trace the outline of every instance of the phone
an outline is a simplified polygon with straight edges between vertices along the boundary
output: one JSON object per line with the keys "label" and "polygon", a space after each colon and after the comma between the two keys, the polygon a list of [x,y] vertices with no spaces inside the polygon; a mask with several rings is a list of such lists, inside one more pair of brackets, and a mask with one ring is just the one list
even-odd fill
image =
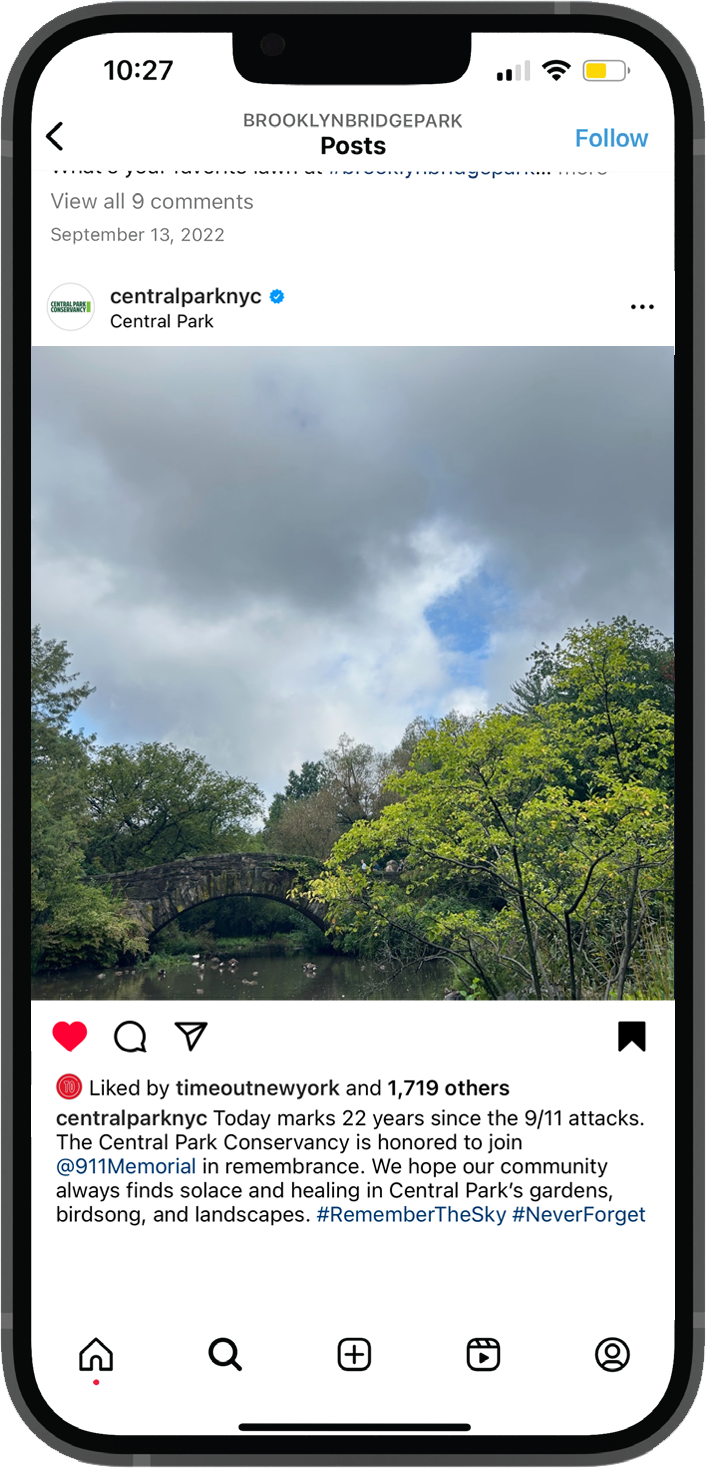
{"label": "phone", "polygon": [[[684,1415],[696,1391],[694,1106],[703,987],[703,779],[702,336],[703,114],[694,68],[676,41],[645,16],[604,6],[285,6],[98,6],[45,27],[17,61],[7,96],[12,208],[5,225],[15,453],[4,491],[16,578],[5,629],[17,751],[5,794],[15,811],[5,920],[6,1110],[12,1328],[4,1332],[6,1367],[16,1408],[42,1439],[87,1461],[287,1462],[605,1461],[648,1450]],[[25,588],[31,583],[31,786],[25,790]],[[674,781],[675,624],[686,666]],[[682,966],[674,999],[675,908]]]}

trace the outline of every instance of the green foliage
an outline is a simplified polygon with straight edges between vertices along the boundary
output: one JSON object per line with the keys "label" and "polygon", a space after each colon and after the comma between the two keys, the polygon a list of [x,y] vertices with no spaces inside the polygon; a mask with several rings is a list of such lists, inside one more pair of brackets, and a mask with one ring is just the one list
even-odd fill
{"label": "green foliage", "polygon": [[382,789],[387,769],[384,756],[377,755],[370,744],[356,743],[348,734],[342,734],[335,748],[324,751],[324,782],[334,801],[338,821],[341,828],[346,829],[358,821],[372,819],[376,814],[380,805]]}
{"label": "green foliage", "polygon": [[275,793],[268,812],[268,827],[274,827],[290,803],[314,796],[320,789],[324,767],[322,761],[304,761],[298,774],[293,768],[289,772],[288,780],[284,792]]}
{"label": "green foliage", "polygon": [[37,626],[31,636],[31,954],[33,968],[66,967],[79,962],[109,963],[122,952],[143,953],[148,947],[121,902],[102,885],[90,883],[86,876],[154,864],[183,855],[241,850],[262,844],[246,827],[261,809],[262,795],[250,782],[214,772],[200,755],[168,745],[144,744],[132,749],[116,745],[96,750],[94,739],[70,727],[74,714],[93,690],[70,672],[71,656],[64,641],[43,640]]}
{"label": "green foliage", "polygon": [[263,833],[263,841],[266,849],[285,855],[291,854],[322,858],[328,855],[339,833],[333,799],[329,790],[323,786],[325,771],[324,761],[304,761],[299,773],[290,769],[285,791],[274,796]]}
{"label": "green foliage", "polygon": [[327,787],[310,796],[284,803],[277,821],[268,822],[264,835],[268,850],[284,855],[324,859],[329,855],[341,831],[335,797]]}
{"label": "green foliage", "polygon": [[[31,901],[33,962],[40,966],[113,961],[119,953],[145,950],[120,901],[85,875],[132,869],[193,855],[264,848],[295,864],[296,887],[326,904],[336,945],[345,951],[407,962],[443,956],[456,972],[455,984],[469,999],[664,998],[673,996],[672,838],[674,645],[655,631],[623,617],[570,629],[552,651],[545,644],[530,657],[530,672],[513,687],[514,704],[471,717],[452,713],[442,720],[415,719],[389,755],[345,735],[318,760],[305,762],[271,804],[264,832],[252,831],[264,799],[252,782],[213,771],[199,753],[156,743],[101,748],[72,725],[76,711],[93,690],[71,673],[67,645],[32,634],[32,852]],[[293,911],[256,899],[232,899],[183,917],[163,938],[164,951],[275,941],[307,944],[309,924]]]}
{"label": "green foliage", "polygon": [[66,761],[70,750],[77,759],[85,757],[88,742],[83,735],[74,733],[68,729],[71,716],[94,690],[88,683],[75,687],[79,675],[68,672],[71,656],[64,641],[60,642],[53,639],[42,641],[40,626],[31,628],[31,753],[33,762],[48,762],[52,757]]}
{"label": "green foliage", "polygon": [[[581,747],[577,775],[582,767],[591,770],[596,753],[613,760],[617,775],[623,780],[636,768],[642,780],[647,776],[644,748],[645,734],[654,754],[652,776],[664,790],[673,791],[673,757],[670,744],[674,707],[674,643],[653,629],[620,616],[608,624],[587,624],[569,631],[552,652],[544,643],[530,658],[530,672],[512,688],[516,700],[506,711],[537,718],[544,708],[560,705],[579,728],[581,737],[589,745],[585,751]],[[666,748],[659,749],[661,734],[665,734]]]}
{"label": "green foliage", "polygon": [[100,749],[91,763],[87,794],[93,829],[86,852],[95,871],[123,871],[168,862],[181,857],[249,849],[248,823],[261,811],[263,798],[257,787],[249,781],[214,771],[200,754],[167,744],[145,743],[132,747],[113,745]]}
{"label": "green foliage", "polygon": [[645,939],[634,961],[635,992],[623,997],[662,1001],[674,999],[674,944],[668,922],[663,921],[650,924],[645,933]]}
{"label": "green foliage", "polygon": [[77,865],[73,872],[63,871],[64,881],[57,879],[52,892],[52,906],[42,923],[33,928],[33,967],[61,969],[79,964],[107,964],[115,962],[120,954],[146,954],[149,946],[134,922],[125,912],[122,902],[102,888],[81,883],[82,869]]}
{"label": "green foliage", "polygon": [[427,732],[415,746],[405,773],[389,775],[385,788],[395,798],[372,820],[356,822],[338,841],[321,877],[310,885],[311,893],[329,907],[333,933],[341,946],[396,946],[403,940],[449,958],[473,995],[577,999],[596,991],[622,999],[636,982],[635,958],[642,956],[655,914],[672,901],[672,812],[669,788],[672,752],[672,715],[654,681],[655,660],[636,625],[621,620],[570,630],[541,672],[545,681],[541,700],[519,712],[498,708],[470,722],[449,718]]}
{"label": "green foliage", "polygon": [[320,789],[324,768],[323,761],[304,761],[298,775],[294,770],[290,770],[288,779],[284,794],[285,799],[299,800],[314,795]]}
{"label": "green foliage", "polygon": [[285,795],[276,795],[271,805],[264,834],[267,849],[278,853],[324,859],[329,855],[340,834],[358,821],[373,819],[392,796],[385,794],[385,783],[389,773],[406,768],[411,751],[422,730],[428,728],[426,721],[418,720],[406,730],[400,747],[389,756],[376,752],[371,745],[356,742],[346,734],[341,735],[335,748],[325,751],[321,761],[304,763],[299,777],[291,770]]}
{"label": "green foliage", "polygon": [[[571,673],[578,647],[590,658],[595,678],[604,657],[619,652],[621,664],[622,697],[636,706],[640,690],[667,713],[674,710],[674,642],[653,629],[620,615],[609,624],[584,624],[581,628],[571,629],[553,651],[544,643],[529,656],[530,672],[511,688],[517,699],[517,706],[509,706],[509,712],[526,713],[539,706],[555,701],[558,693],[570,696],[578,692],[578,685],[572,686]],[[579,682],[583,681],[586,670],[584,666],[580,671]]]}
{"label": "green foliage", "polygon": [[124,914],[122,904],[105,891],[85,883],[84,848],[90,824],[87,796],[92,740],[70,728],[70,720],[84,699],[93,691],[88,684],[77,685],[77,676],[69,671],[71,656],[63,642],[41,640],[40,627],[33,627],[31,637],[31,826],[30,943],[32,967],[64,967],[77,962],[109,962],[126,946],[136,953],[146,948],[133,923]]}

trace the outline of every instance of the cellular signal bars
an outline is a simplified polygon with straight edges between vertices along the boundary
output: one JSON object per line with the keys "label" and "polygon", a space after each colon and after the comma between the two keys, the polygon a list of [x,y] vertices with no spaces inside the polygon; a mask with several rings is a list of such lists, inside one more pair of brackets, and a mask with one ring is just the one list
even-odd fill
{"label": "cellular signal bars", "polygon": [[[507,68],[504,73],[500,70],[497,74],[497,81],[512,81],[514,75],[514,80],[518,81],[522,80],[523,69],[521,64],[519,63],[514,66],[514,73],[512,68]],[[530,81],[530,60],[524,61],[524,81]]]}

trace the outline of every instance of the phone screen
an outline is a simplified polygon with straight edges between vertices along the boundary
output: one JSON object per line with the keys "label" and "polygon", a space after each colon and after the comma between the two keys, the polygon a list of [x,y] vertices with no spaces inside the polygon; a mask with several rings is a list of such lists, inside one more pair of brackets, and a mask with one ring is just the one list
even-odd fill
{"label": "phone screen", "polygon": [[[403,69],[416,21],[400,13],[379,51],[340,15],[318,48],[291,17],[83,21],[40,47],[22,81],[32,124],[18,141],[18,389],[32,408],[32,854],[29,956],[24,871],[16,959],[16,1045],[28,1057],[26,996],[31,968],[32,1134],[15,1187],[26,1225],[16,1246],[26,1310],[15,1330],[22,1393],[43,1430],[86,1451],[337,1454],[601,1451],[630,1447],[671,1415],[688,1378],[690,1289],[685,1151],[690,1115],[690,859],[681,861],[680,1004],[674,1002],[674,552],[680,545],[681,637],[691,649],[689,188],[674,161],[686,82],[673,57],[637,26],[560,21],[551,29],[433,16],[411,72]],[[684,850],[691,818],[688,686],[679,829]],[[29,1123],[29,1065],[24,1059],[15,1104]]]}

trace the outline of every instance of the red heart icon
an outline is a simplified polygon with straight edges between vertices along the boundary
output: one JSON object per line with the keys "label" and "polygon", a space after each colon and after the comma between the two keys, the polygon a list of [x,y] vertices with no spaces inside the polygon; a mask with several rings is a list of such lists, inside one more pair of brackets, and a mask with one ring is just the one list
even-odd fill
{"label": "red heart icon", "polygon": [[55,1039],[70,1052],[86,1039],[87,1027],[80,1020],[69,1024],[65,1021],[61,1021],[54,1025],[52,1033]]}

